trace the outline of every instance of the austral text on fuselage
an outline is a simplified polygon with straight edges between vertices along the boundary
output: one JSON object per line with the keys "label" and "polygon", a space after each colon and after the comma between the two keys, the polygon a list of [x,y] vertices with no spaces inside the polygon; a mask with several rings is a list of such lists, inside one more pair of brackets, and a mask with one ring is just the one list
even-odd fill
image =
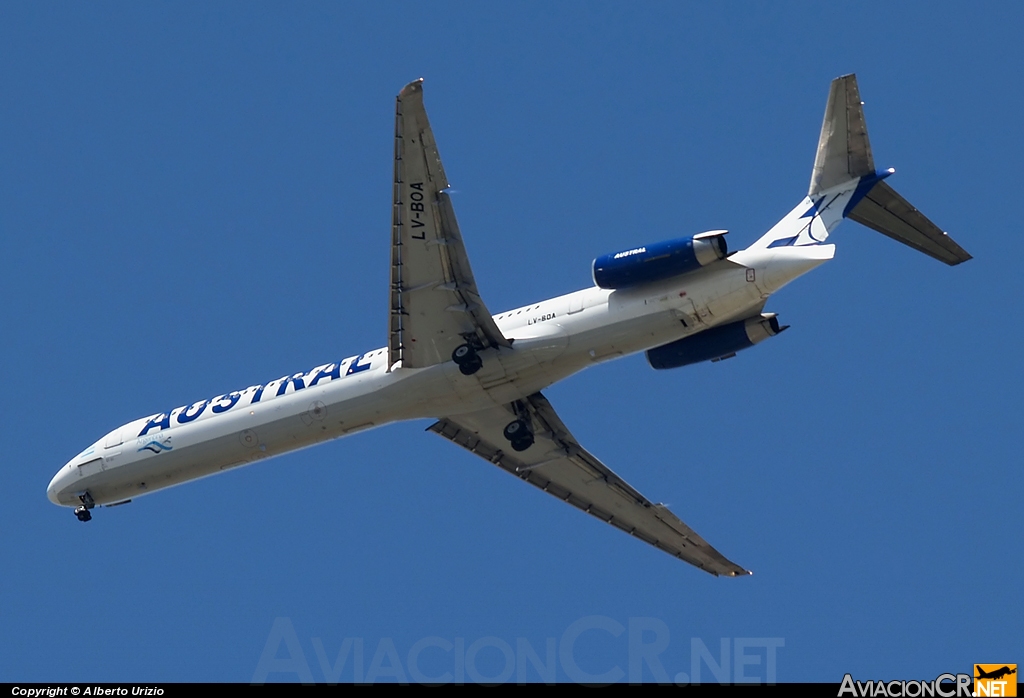
{"label": "austral text on fuselage", "polygon": [[209,414],[219,414],[230,410],[239,404],[243,396],[251,394],[251,398],[244,404],[249,405],[337,379],[342,378],[342,369],[345,368],[344,377],[370,369],[370,363],[360,363],[366,355],[362,354],[337,363],[330,363],[313,368],[307,373],[298,373],[263,384],[252,386],[243,390],[220,395],[211,399],[201,401],[150,417],[138,435],[140,438],[152,430],[159,431],[170,428],[176,424],[185,424],[200,418],[210,408]]}

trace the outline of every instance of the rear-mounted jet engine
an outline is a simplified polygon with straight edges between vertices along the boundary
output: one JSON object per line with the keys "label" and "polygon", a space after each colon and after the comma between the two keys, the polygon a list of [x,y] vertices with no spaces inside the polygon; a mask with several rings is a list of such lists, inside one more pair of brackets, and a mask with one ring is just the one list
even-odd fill
{"label": "rear-mounted jet engine", "polygon": [[702,233],[690,237],[674,239],[601,256],[593,261],[593,277],[597,286],[606,289],[622,289],[679,275],[698,269],[726,257],[728,251],[724,236],[728,231],[716,230]]}
{"label": "rear-mounted jet engine", "polygon": [[713,328],[705,331],[647,351],[646,355],[651,366],[655,369],[669,369],[710,360],[714,361],[734,356],[736,352],[754,345],[787,329],[789,325],[781,326],[774,312],[761,315]]}

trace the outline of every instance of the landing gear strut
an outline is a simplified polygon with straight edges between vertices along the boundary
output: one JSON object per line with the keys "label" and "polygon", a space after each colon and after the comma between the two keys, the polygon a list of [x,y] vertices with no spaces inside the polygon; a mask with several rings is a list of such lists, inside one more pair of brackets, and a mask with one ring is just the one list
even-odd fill
{"label": "landing gear strut", "polygon": [[462,374],[469,376],[474,374],[482,368],[483,362],[474,347],[467,343],[459,346],[452,352],[452,359],[458,366]]}
{"label": "landing gear strut", "polygon": [[86,492],[78,496],[83,505],[76,507],[74,512],[79,521],[85,522],[91,520],[92,516],[90,510],[96,505],[91,495],[87,492]]}

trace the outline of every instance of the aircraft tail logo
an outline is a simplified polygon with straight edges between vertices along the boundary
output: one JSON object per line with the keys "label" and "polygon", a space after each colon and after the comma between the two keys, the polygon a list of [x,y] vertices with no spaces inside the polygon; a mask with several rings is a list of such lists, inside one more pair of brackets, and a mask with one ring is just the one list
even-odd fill
{"label": "aircraft tail logo", "polygon": [[848,218],[950,265],[954,265],[972,259],[969,254],[883,180],[895,173],[894,169],[876,170],[856,78],[852,74],[837,78],[832,82],[807,195],[788,215],[752,245],[752,249],[822,244],[843,219]]}

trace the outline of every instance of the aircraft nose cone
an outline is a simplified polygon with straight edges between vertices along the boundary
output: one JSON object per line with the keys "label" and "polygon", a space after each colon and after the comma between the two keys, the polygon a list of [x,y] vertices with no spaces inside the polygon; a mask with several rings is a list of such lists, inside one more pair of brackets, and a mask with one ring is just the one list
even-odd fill
{"label": "aircraft nose cone", "polygon": [[53,503],[57,505],[61,504],[58,498],[59,488],[62,470],[53,477],[47,488],[47,498]]}

